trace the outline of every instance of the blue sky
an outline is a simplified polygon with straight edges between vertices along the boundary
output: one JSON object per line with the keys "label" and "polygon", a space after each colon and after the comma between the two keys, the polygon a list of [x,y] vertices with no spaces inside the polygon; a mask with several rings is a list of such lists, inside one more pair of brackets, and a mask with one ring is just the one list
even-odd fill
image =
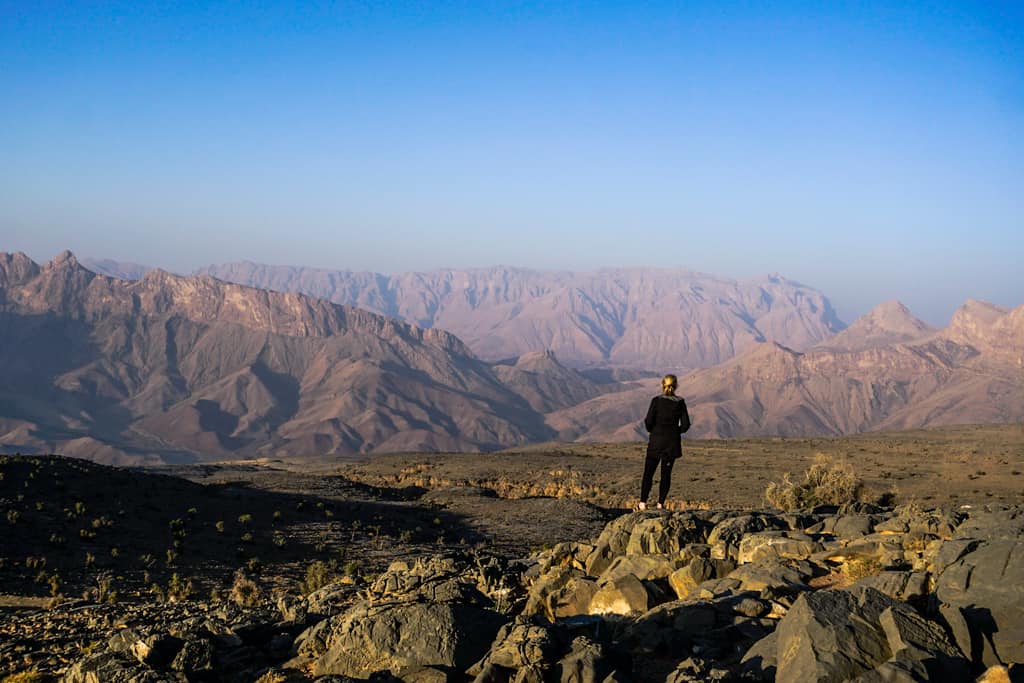
{"label": "blue sky", "polygon": [[602,266],[680,266],[740,278],[774,271],[824,290],[847,322],[884,300],[899,298],[929,322],[942,323],[969,296],[1013,307],[1024,302],[1024,8],[1020,3],[772,3],[377,3],[34,3],[0,2],[0,251],[22,250],[43,261],[62,250],[187,270],[211,262],[239,260],[390,272],[503,264],[542,268],[589,269]]}

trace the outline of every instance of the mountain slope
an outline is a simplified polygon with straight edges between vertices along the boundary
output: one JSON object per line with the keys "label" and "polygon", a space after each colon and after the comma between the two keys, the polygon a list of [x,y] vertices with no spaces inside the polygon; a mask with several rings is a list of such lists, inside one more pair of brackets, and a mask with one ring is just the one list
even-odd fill
{"label": "mountain slope", "polygon": [[155,270],[133,283],[88,272],[67,252],[41,268],[22,255],[2,255],[0,263],[0,377],[0,448],[9,451],[56,451],[111,462],[134,462],[267,454],[336,453],[379,450],[465,450],[490,449],[550,437],[550,433],[528,402],[506,387],[456,337],[439,330],[425,330],[374,314],[296,294],[261,291],[204,277],[182,277]]}
{"label": "mountain slope", "polygon": [[[679,392],[686,398],[693,421],[692,437],[841,435],[881,429],[901,429],[954,424],[1024,422],[1024,306],[1010,311],[978,302],[969,302],[956,313],[948,327],[911,343],[881,343],[877,336],[858,350],[834,350],[821,345],[802,354],[774,343],[766,343],[731,361],[682,377]],[[595,441],[630,439],[642,434],[637,424],[648,399],[658,391],[657,379],[635,383],[629,391],[607,395],[548,415],[548,424],[563,438]]]}
{"label": "mountain slope", "polygon": [[762,341],[774,340],[796,349],[809,348],[843,328],[827,299],[820,292],[774,275],[741,282],[680,269],[606,269],[588,273],[549,272],[501,267],[393,275],[272,266],[244,262],[209,266],[199,271],[225,280],[277,291],[299,291],[339,303],[357,306],[424,327],[446,329],[465,341],[481,359],[498,360],[549,349],[571,367],[606,366],[668,370],[711,366],[728,359]]}

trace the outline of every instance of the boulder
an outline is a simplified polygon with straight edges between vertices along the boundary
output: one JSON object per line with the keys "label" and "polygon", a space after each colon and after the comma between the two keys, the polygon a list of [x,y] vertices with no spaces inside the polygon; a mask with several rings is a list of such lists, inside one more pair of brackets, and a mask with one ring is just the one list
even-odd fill
{"label": "boulder", "polygon": [[939,625],[923,618],[910,607],[868,587],[852,587],[847,590],[823,590],[801,596],[780,623],[775,633],[777,670],[775,679],[780,683],[816,681],[965,680],[967,663]]}
{"label": "boulder", "polygon": [[622,556],[614,558],[609,566],[596,581],[600,586],[630,575],[643,580],[648,580],[666,578],[674,571],[679,568],[680,564],[666,555],[644,555],[640,556]]}
{"label": "boulder", "polygon": [[873,588],[897,600],[922,605],[929,593],[929,576],[926,572],[914,571],[882,571],[880,573],[862,578],[855,582],[855,586]]}
{"label": "boulder", "polygon": [[139,662],[154,668],[163,668],[170,664],[182,647],[182,641],[178,638],[161,632],[136,641],[130,646],[129,651]]}
{"label": "boulder", "polygon": [[606,583],[596,592],[590,602],[589,610],[590,614],[618,614],[623,615],[635,612],[642,612],[648,610],[650,602],[647,590],[642,582],[636,577],[632,575],[627,575]]}
{"label": "boulder", "polygon": [[812,555],[823,550],[823,546],[806,535],[798,532],[786,531],[771,531],[749,534],[743,537],[739,544],[737,555],[737,563],[744,564],[763,559],[807,559]]}
{"label": "boulder", "polygon": [[566,591],[576,580],[583,578],[583,573],[569,566],[556,566],[549,571],[537,577],[530,586],[523,612],[527,616],[538,614],[545,614],[549,619],[554,619],[553,604],[563,598]]}
{"label": "boulder", "polygon": [[589,614],[590,604],[599,587],[595,581],[585,578],[573,578],[560,589],[549,594],[546,603],[546,615],[551,619],[558,619],[580,615]]}
{"label": "boulder", "polygon": [[869,588],[858,593],[838,590],[825,590],[802,595],[780,622],[776,631],[777,655],[777,671],[776,680],[780,683],[807,683],[815,681],[847,681],[867,672],[889,659],[892,654],[884,633],[878,625],[878,619],[884,610],[898,603],[879,592]]}
{"label": "boulder", "polygon": [[364,602],[331,619],[325,650],[314,663],[313,670],[316,675],[336,674],[354,676],[366,676],[375,671],[387,669],[399,674],[406,669],[431,666],[448,667],[463,670],[481,658],[488,650],[505,617],[497,613],[469,605],[408,603],[374,604]]}
{"label": "boulder", "polygon": [[970,674],[968,663],[959,649],[949,641],[948,636],[939,624],[925,619],[913,610],[889,607],[880,614],[879,623],[883,630],[895,661],[918,664],[926,671],[928,680],[943,681],[967,680]]}
{"label": "boulder", "polygon": [[777,669],[777,630],[772,632],[752,645],[741,659],[740,673],[746,678],[759,681],[775,681]]}
{"label": "boulder", "polygon": [[805,581],[814,575],[814,570],[809,563],[797,561],[761,560],[740,566],[729,574],[728,578],[740,581],[740,590],[761,591],[767,589],[773,590],[777,593],[795,593],[810,590]]}
{"label": "boulder", "polygon": [[854,538],[872,533],[876,519],[870,515],[845,515],[837,517],[831,527],[831,533],[836,536],[842,538]]}
{"label": "boulder", "polygon": [[773,515],[751,514],[745,514],[726,519],[716,524],[708,535],[707,542],[711,547],[711,557],[718,559],[736,559],[740,542],[745,536],[767,530],[788,530],[788,524],[782,519]]}
{"label": "boulder", "polygon": [[631,530],[625,551],[627,555],[652,555],[677,554],[690,543],[703,543],[707,535],[707,524],[695,514],[682,512],[646,518],[638,521]]}
{"label": "boulder", "polygon": [[69,666],[62,679],[63,683],[173,683],[178,679],[174,676],[156,671],[136,661],[129,662],[114,652],[106,652],[86,657]]}
{"label": "boulder", "polygon": [[489,654],[489,662],[498,666],[514,670],[526,666],[550,661],[558,653],[559,645],[548,629],[526,620],[521,620],[513,624],[508,624],[502,627]]}
{"label": "boulder", "polygon": [[[970,634],[970,642],[958,638],[958,646],[977,664],[991,665],[1024,662],[1024,590],[1024,539],[990,541],[981,544],[951,565],[937,578],[935,594],[940,603],[958,609],[966,621]],[[986,646],[991,648],[992,657],[985,657]]]}
{"label": "boulder", "polygon": [[670,652],[678,652],[691,647],[695,637],[701,636],[725,623],[721,612],[711,603],[699,600],[689,599],[665,603],[647,611],[626,626],[622,640],[635,655],[653,653],[659,650]]}
{"label": "boulder", "polygon": [[925,570],[937,576],[943,573],[945,569],[959,560],[965,555],[975,550],[983,541],[979,539],[953,539],[932,546],[924,556],[924,566]]}
{"label": "boulder", "polygon": [[987,506],[971,510],[968,517],[956,528],[953,538],[962,538],[996,540],[1016,540],[1024,537],[1024,507],[1018,506],[1007,507],[1001,506]]}
{"label": "boulder", "polygon": [[213,671],[215,649],[211,641],[204,639],[189,639],[184,642],[181,648],[171,662],[170,668],[188,674],[193,674]]}
{"label": "boulder", "polygon": [[722,578],[735,570],[736,564],[728,560],[716,560],[701,558],[694,558],[689,564],[674,571],[668,578],[669,584],[679,599],[683,599],[690,595],[699,585],[712,579]]}
{"label": "boulder", "polygon": [[587,638],[579,637],[572,642],[571,651],[553,667],[559,683],[602,683],[611,671],[611,667],[607,661],[603,647]]}
{"label": "boulder", "polygon": [[370,594],[379,599],[421,600],[433,603],[447,602],[488,607],[492,604],[482,591],[466,559],[449,556],[429,556],[411,562],[401,561],[393,562],[386,571],[377,578],[369,588]]}

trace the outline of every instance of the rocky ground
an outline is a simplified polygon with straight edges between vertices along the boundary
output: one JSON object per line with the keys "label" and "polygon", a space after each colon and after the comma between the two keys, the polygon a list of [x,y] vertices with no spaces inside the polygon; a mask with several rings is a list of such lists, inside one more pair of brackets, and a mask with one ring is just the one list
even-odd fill
{"label": "rocky ground", "polygon": [[[577,461],[563,451],[533,458],[491,488],[481,470],[459,477],[438,476],[447,465],[416,469],[426,456],[393,456],[391,475],[378,463],[354,462],[320,471],[300,463],[225,463],[150,472],[115,469],[62,458],[6,458],[0,461],[0,501],[6,510],[0,552],[0,680],[129,681],[673,681],[972,681],[992,667],[987,680],[1024,680],[1024,500],[962,489],[957,504],[934,505],[918,496],[888,508],[865,501],[787,512],[765,509],[760,497],[746,505],[704,505],[686,510],[628,512],[584,491]],[[553,478],[565,490],[522,490],[519,486],[551,487]],[[495,468],[502,460],[483,460],[475,467]],[[949,502],[950,485],[934,494]],[[1009,462],[1021,453],[994,455]]]}

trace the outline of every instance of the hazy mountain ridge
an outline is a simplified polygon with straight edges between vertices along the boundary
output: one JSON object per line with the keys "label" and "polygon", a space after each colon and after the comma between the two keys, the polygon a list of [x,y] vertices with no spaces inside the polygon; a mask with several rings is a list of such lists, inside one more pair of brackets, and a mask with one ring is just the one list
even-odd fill
{"label": "hazy mountain ridge", "polygon": [[[868,431],[958,424],[1024,422],[1024,305],[1011,311],[981,302],[967,301],[944,330],[921,330],[925,335],[912,342],[883,342],[877,334],[859,335],[859,331],[877,329],[878,310],[851,325],[843,346],[860,340],[860,347],[833,350],[827,343],[802,353],[768,342],[726,363],[689,374],[680,380],[679,393],[687,399],[693,421],[692,437],[841,435]],[[638,421],[647,399],[657,391],[657,380],[648,380],[623,393],[607,395],[548,415],[548,423],[562,438],[595,441],[634,439],[642,436]]]}
{"label": "hazy mountain ridge", "polygon": [[[486,450],[551,440],[621,441],[645,438],[640,421],[659,381],[627,370],[570,370],[550,351],[531,352],[487,364],[456,336],[296,293],[261,290],[204,276],[184,277],[153,269],[136,282],[110,278],[85,270],[69,252],[40,267],[22,254],[0,254],[0,373],[0,449],[62,452],[114,463],[271,455],[417,450]],[[681,377],[680,393],[688,399],[695,437],[830,435],[970,422],[1018,422],[1024,420],[1024,306],[1013,310],[969,300],[942,331],[927,327],[896,301],[881,305],[834,338],[801,352],[775,342],[755,342],[746,353]],[[710,319],[734,316],[734,309],[705,300]],[[556,323],[564,313],[555,306],[548,318]]]}
{"label": "hazy mountain ridge", "polygon": [[256,287],[280,291],[298,291],[409,321],[419,326],[446,329],[464,341],[483,359],[497,360],[545,349],[553,349],[564,363],[577,367],[600,365],[681,370],[719,364],[763,340],[775,340],[797,350],[812,346],[844,328],[827,298],[818,291],[777,276],[738,281],[679,269],[610,269],[581,273],[500,267],[386,275],[375,273],[264,265],[244,262],[207,266],[197,272]]}
{"label": "hazy mountain ridge", "polygon": [[441,330],[426,330],[364,311],[293,293],[268,292],[203,277],[182,277],[155,270],[133,283],[98,275],[83,268],[67,251],[41,268],[22,255],[4,255],[0,262],[0,337],[3,350],[0,367],[6,382],[0,392],[0,445],[6,450],[53,450],[114,462],[272,454],[349,452],[372,450],[477,450],[519,444],[551,437],[540,416],[455,337]]}

